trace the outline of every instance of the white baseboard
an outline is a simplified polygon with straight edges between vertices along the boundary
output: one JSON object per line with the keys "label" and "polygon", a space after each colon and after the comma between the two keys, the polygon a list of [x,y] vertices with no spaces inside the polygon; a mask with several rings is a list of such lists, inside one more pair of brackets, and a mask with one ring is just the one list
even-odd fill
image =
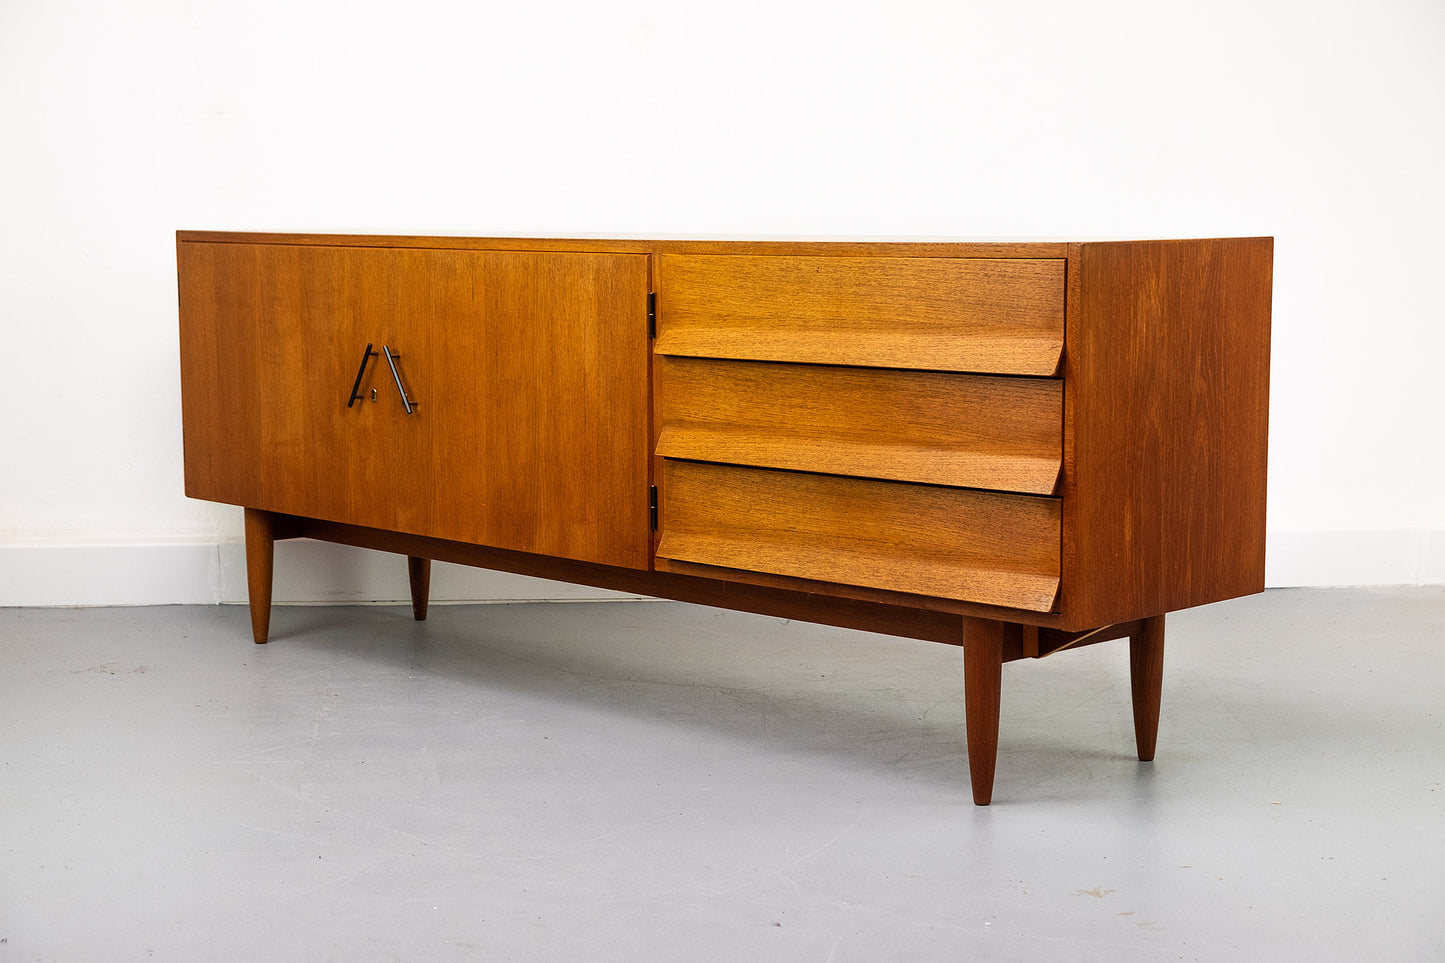
{"label": "white baseboard", "polygon": [[[0,606],[99,606],[238,603],[247,601],[244,550],[240,541],[105,545],[45,544],[0,546]],[[307,540],[287,540],[276,545],[273,601],[279,603],[401,602],[410,599],[405,560],[400,556]],[[430,596],[433,602],[482,601],[589,600],[637,598],[615,592],[438,562],[433,565]]]}
{"label": "white baseboard", "polygon": [[[238,541],[88,545],[60,543],[0,545],[0,606],[86,606],[239,603],[247,600],[243,546]],[[1410,584],[1445,585],[1445,529],[1423,530],[1276,532],[1268,537],[1266,580],[1269,587]],[[277,543],[274,600],[280,603],[400,602],[409,598],[404,560],[397,556],[307,540]],[[431,597],[435,602],[621,599],[635,597],[596,589],[441,563],[434,564]]]}
{"label": "white baseboard", "polygon": [[1419,585],[1445,584],[1445,529],[1429,530],[1322,531],[1270,532],[1267,537],[1266,564],[1266,584],[1270,587],[1322,586]]}
{"label": "white baseboard", "polygon": [[218,601],[219,569],[216,543],[182,542],[178,543],[137,543],[106,545],[48,544],[0,545],[0,606],[88,606],[213,603]]}

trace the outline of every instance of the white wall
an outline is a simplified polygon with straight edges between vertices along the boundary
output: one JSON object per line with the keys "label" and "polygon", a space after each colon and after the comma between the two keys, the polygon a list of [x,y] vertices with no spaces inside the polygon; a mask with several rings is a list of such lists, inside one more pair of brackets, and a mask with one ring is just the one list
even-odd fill
{"label": "white wall", "polygon": [[[1438,383],[1445,342],[1436,235],[1445,215],[1439,171],[1445,141],[1445,6],[1434,0],[1020,3],[924,2],[452,2],[0,0],[0,604],[192,601],[232,595],[239,510],[186,501],[181,482],[173,236],[176,228],[533,235],[1189,236],[1271,234],[1277,237],[1270,482],[1270,579],[1274,584],[1445,581],[1445,443]],[[316,594],[384,595],[340,549],[308,549]],[[449,590],[463,597],[540,591],[472,573]]]}

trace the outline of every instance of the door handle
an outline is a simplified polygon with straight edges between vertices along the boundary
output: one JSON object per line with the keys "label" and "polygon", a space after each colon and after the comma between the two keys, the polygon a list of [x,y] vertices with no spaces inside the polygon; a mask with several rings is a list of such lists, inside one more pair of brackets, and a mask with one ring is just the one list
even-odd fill
{"label": "door handle", "polygon": [[410,414],[414,412],[415,403],[410,400],[404,387],[394,360],[400,357],[399,353],[392,353],[387,345],[383,345],[383,352],[386,358],[401,398],[406,413]]}
{"label": "door handle", "polygon": [[360,398],[359,392],[362,379],[370,358],[378,355],[372,350],[374,344],[368,343],[347,404],[348,408],[353,407],[354,403]]}

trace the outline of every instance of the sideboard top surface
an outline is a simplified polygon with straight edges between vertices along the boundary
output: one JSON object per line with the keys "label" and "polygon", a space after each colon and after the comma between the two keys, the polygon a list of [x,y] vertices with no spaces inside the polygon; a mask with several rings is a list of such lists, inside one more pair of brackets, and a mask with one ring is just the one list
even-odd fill
{"label": "sideboard top surface", "polygon": [[[645,239],[369,235],[206,231],[178,230],[177,242],[315,245],[366,247],[560,251],[622,253],[751,253],[896,256],[901,257],[934,256],[1014,258],[1065,258],[1075,244],[1096,245],[1126,242],[1113,239],[973,239],[905,238],[865,239],[679,238]],[[1190,243],[1173,239],[1159,243]]]}

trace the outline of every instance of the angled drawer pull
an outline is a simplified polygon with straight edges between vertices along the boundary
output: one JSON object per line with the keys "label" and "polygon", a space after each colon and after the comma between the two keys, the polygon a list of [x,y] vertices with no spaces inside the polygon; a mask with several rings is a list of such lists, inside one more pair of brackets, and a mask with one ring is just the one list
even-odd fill
{"label": "angled drawer pull", "polygon": [[1063,382],[1053,379],[664,357],[658,363],[661,428],[657,454],[674,458],[1046,495],[1055,492],[1062,461]]}
{"label": "angled drawer pull", "polygon": [[1044,258],[989,258],[744,255],[688,255],[659,257],[659,353],[666,355],[1049,376],[1057,373],[1062,353],[1064,324],[1064,260]]}
{"label": "angled drawer pull", "polygon": [[1059,499],[669,460],[664,461],[659,558],[1045,612],[1052,609],[1059,589],[1061,516]]}

